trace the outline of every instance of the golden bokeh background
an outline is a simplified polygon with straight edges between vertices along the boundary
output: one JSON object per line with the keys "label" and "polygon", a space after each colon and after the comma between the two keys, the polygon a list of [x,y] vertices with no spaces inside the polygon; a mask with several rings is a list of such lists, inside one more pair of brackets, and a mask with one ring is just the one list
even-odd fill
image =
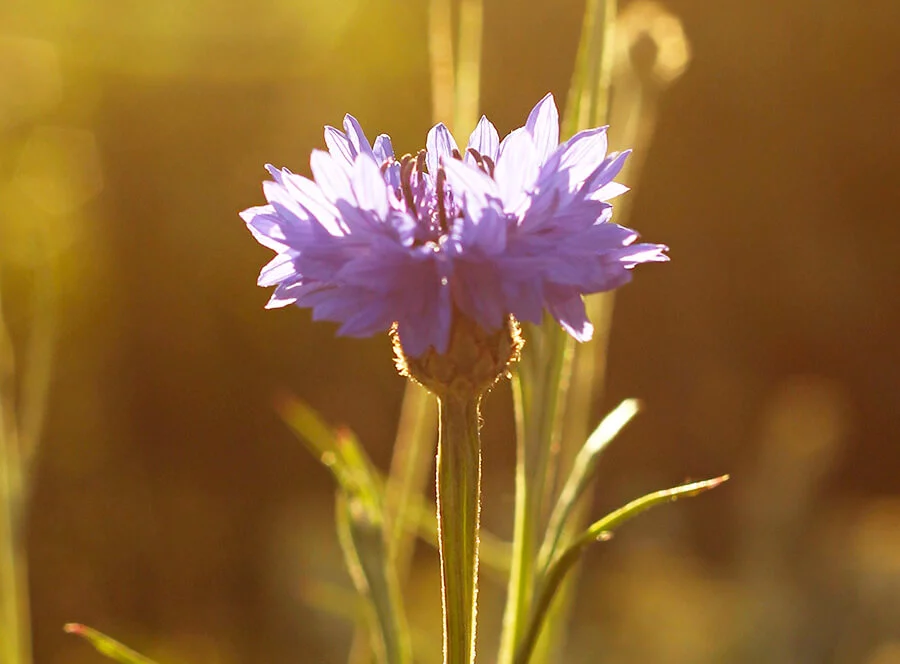
{"label": "golden bokeh background", "polygon": [[[268,294],[254,282],[269,253],[251,239],[236,212],[261,202],[266,161],[306,173],[310,149],[322,146],[321,128],[353,112],[370,135],[389,132],[399,153],[419,148],[431,123],[425,3],[406,0],[153,0],[5,0],[0,7],[0,282],[23,402],[30,388],[23,370],[49,360],[52,376],[43,418],[21,424],[40,431],[27,529],[36,664],[88,664],[100,656],[61,630],[72,619],[95,626],[165,663],[343,662],[351,635],[342,589],[350,588],[334,537],[332,480],[274,414],[275,394],[297,394],[333,423],[350,425],[380,467],[387,468],[404,383],[393,371],[388,339],[346,340],[302,310],[263,311]],[[709,495],[651,513],[589,553],[569,642],[570,663],[785,663],[886,664],[900,662],[900,222],[900,130],[900,2],[822,0],[666,0],[690,40],[691,64],[660,99],[654,136],[632,201],[630,226],[671,247],[672,263],[643,268],[617,298],[605,396],[596,406],[597,417],[627,396],[641,397],[647,409],[603,458],[596,514],[653,489],[729,471],[733,482]],[[522,123],[530,107],[549,90],[565,99],[584,5],[577,0],[486,0],[482,106],[503,134]],[[511,532],[513,442],[507,388],[489,397],[485,426],[486,526],[505,537]],[[437,555],[421,546],[407,593],[424,663],[439,661]],[[483,580],[481,661],[492,662],[502,605],[502,583]],[[39,318],[55,341],[53,358],[28,358],[28,341]]]}

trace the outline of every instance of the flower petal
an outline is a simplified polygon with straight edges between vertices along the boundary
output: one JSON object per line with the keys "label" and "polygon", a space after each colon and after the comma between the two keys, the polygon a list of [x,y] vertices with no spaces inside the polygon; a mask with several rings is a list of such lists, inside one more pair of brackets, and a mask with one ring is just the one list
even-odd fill
{"label": "flower petal", "polygon": [[[467,148],[473,149],[481,155],[488,157],[496,163],[499,146],[499,135],[494,125],[483,115],[470,136]],[[474,158],[467,153],[466,159],[474,162]]]}
{"label": "flower petal", "polygon": [[264,287],[276,285],[289,278],[296,275],[296,270],[293,263],[296,256],[288,253],[277,254],[267,265],[265,265],[262,269],[258,278],[257,285]]}
{"label": "flower petal", "polygon": [[438,123],[429,131],[426,141],[426,161],[428,172],[435,178],[442,159],[446,161],[452,158],[454,151],[458,152],[458,147],[451,133],[443,123]]}
{"label": "flower petal", "polygon": [[369,156],[373,156],[372,148],[361,127],[356,118],[349,114],[345,114],[343,125],[347,137],[353,149],[354,158],[361,154],[365,154]]}
{"label": "flower petal", "polygon": [[352,186],[357,202],[361,208],[374,212],[379,219],[385,219],[388,212],[388,193],[379,168],[373,158],[363,155],[357,159],[354,165]]}
{"label": "flower petal", "polygon": [[376,137],[374,144],[373,151],[376,160],[380,163],[393,159],[394,153],[390,137],[386,134],[381,134]]}
{"label": "flower petal", "polygon": [[324,139],[329,153],[343,165],[349,168],[352,164],[356,153],[346,135],[339,130],[331,126],[326,126],[324,132]]}
{"label": "flower petal", "polygon": [[506,210],[512,212],[520,208],[526,197],[526,193],[532,189],[538,174],[537,152],[530,134],[525,129],[521,128],[512,132],[505,138],[500,146],[494,177]]}
{"label": "flower petal", "polygon": [[555,287],[551,285],[545,288],[545,302],[548,310],[561,326],[574,338],[580,342],[590,341],[593,334],[593,326],[588,320],[584,303],[582,296],[575,289]]}
{"label": "flower petal", "polygon": [[320,150],[313,150],[310,157],[310,165],[315,181],[325,196],[332,204],[340,200],[347,200],[355,202],[355,198],[347,171],[339,165],[338,161],[333,158],[330,153]]}
{"label": "flower petal", "polygon": [[532,136],[539,162],[543,163],[555,151],[559,144],[559,117],[557,108],[552,94],[548,93],[531,111],[527,120],[525,127]]}

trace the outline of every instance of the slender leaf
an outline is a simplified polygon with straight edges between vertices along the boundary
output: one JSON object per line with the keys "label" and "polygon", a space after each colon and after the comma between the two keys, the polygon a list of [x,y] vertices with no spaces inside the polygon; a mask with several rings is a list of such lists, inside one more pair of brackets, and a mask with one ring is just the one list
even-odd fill
{"label": "slender leaf", "polygon": [[648,494],[633,501],[595,522],[578,537],[560,554],[551,562],[546,575],[540,582],[535,603],[526,634],[516,653],[515,664],[528,664],[544,623],[544,619],[559,588],[566,576],[579,560],[584,551],[592,542],[609,540],[614,530],[651,507],[676,500],[682,497],[692,497],[717,487],[729,479],[728,474],[713,479],[686,484]]}
{"label": "slender leaf", "polygon": [[551,515],[547,531],[538,559],[538,569],[543,572],[556,552],[571,515],[580,498],[584,493],[594,475],[599,457],[608,445],[639,411],[640,403],[634,399],[626,399],[605,417],[589,437],[575,458],[572,468]]}
{"label": "slender leaf", "polygon": [[65,632],[79,636],[86,640],[99,652],[109,658],[122,664],[156,664],[152,660],[132,650],[126,646],[96,630],[78,623],[69,623],[64,626]]}
{"label": "slender leaf", "polygon": [[[278,410],[286,423],[333,474],[337,483],[351,496],[362,492],[366,497],[366,502],[382,505],[388,488],[385,479],[373,465],[358,441],[348,429],[334,430],[308,405],[296,398],[283,396],[279,401]],[[437,547],[437,526],[433,504],[418,495],[407,491],[404,495],[404,525],[431,546]],[[510,544],[482,528],[481,535],[481,562],[488,570],[504,575],[510,568]]]}
{"label": "slender leaf", "polygon": [[389,664],[407,664],[411,658],[410,646],[408,638],[409,630],[407,625],[394,569],[389,560],[381,512],[377,510],[358,497],[347,496],[344,491],[339,489],[336,508],[338,533],[350,574],[358,593],[366,600],[366,614],[372,622],[372,642],[375,646],[379,661]]}

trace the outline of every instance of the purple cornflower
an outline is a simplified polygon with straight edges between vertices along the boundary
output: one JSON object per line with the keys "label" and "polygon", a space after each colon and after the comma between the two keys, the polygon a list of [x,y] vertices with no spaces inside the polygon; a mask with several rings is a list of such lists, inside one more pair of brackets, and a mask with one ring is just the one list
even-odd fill
{"label": "purple cornflower", "polygon": [[577,341],[589,340],[593,333],[581,296],[611,290],[631,280],[630,269],[640,263],[668,260],[665,245],[635,243],[637,232],[610,222],[612,207],[607,201],[627,189],[614,181],[628,153],[607,154],[606,127],[582,131],[560,146],[558,112],[551,94],[534,106],[525,125],[500,141],[496,128],[483,116],[462,154],[447,128],[439,123],[429,131],[425,150],[396,159],[388,136],[380,134],[371,145],[355,118],[346,115],[343,132],[328,126],[324,131],[328,151],[313,150],[310,161],[314,180],[268,166],[274,181],[263,182],[267,204],[240,213],[258,241],[278,253],[261,272],[258,284],[276,287],[268,308],[292,304],[313,309],[313,319],[340,322],[339,334],[363,337],[386,331],[396,323],[405,354],[416,358],[432,347],[439,353],[446,352],[452,317],[463,313],[489,332],[502,327],[511,314],[521,321],[539,322],[545,308]]}

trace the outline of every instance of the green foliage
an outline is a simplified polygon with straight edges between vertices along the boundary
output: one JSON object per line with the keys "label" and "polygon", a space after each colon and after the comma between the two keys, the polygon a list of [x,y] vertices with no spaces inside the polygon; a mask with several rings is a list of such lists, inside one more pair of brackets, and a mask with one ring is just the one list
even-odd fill
{"label": "green foliage", "polygon": [[119,642],[96,630],[78,623],[69,623],[64,626],[64,631],[80,636],[89,642],[98,652],[111,659],[122,664],[156,664],[154,661],[132,650]]}
{"label": "green foliage", "polygon": [[589,437],[578,454],[568,478],[559,496],[550,518],[548,528],[538,558],[538,569],[545,573],[549,563],[554,557],[574,509],[589,485],[594,474],[599,457],[608,445],[639,411],[639,401],[632,399],[627,399],[605,417]]}
{"label": "green foliage", "polygon": [[564,579],[581,557],[584,552],[592,542],[610,540],[614,530],[653,506],[674,501],[682,497],[692,497],[717,487],[729,479],[728,474],[713,479],[686,484],[648,494],[631,502],[590,525],[585,531],[568,543],[562,551],[550,561],[546,571],[540,579],[534,607],[525,636],[519,647],[514,660],[515,664],[528,664],[551,604]]}
{"label": "green foliage", "polygon": [[285,420],[330,471],[338,485],[336,514],[338,535],[355,588],[365,603],[365,613],[371,624],[371,642],[379,661],[389,664],[406,664],[411,658],[406,619],[395,571],[389,551],[385,526],[383,480],[379,477],[356,437],[348,429],[331,429],[307,404],[291,399],[283,403],[281,411]]}

